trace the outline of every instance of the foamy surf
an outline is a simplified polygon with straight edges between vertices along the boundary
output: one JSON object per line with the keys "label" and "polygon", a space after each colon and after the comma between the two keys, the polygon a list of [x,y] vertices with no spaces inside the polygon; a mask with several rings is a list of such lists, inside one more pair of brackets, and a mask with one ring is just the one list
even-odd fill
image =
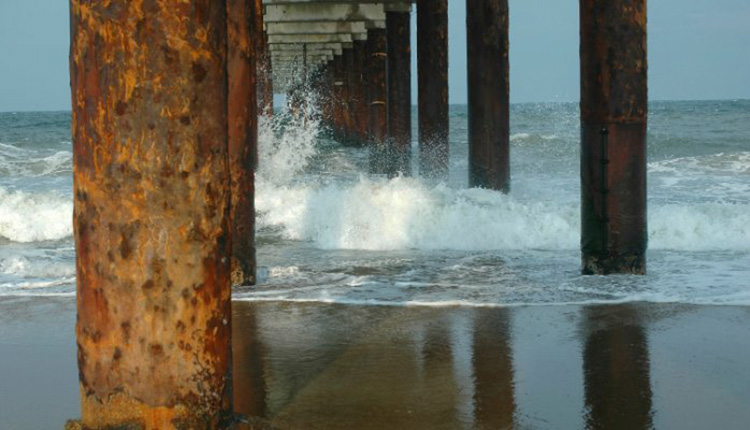
{"label": "foamy surf", "polygon": [[70,197],[57,192],[46,192],[36,193],[20,191],[13,191],[0,187],[0,237],[15,242],[25,243],[32,242],[60,240],[72,236],[72,219],[73,203]]}

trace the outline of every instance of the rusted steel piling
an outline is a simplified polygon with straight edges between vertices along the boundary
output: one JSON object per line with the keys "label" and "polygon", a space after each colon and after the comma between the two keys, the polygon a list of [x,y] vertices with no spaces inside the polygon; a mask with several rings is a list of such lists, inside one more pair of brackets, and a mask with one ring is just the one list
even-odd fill
{"label": "rusted steel piling", "polygon": [[229,90],[228,120],[229,160],[231,179],[231,212],[232,240],[231,277],[232,285],[246,286],[255,285],[256,279],[254,181],[257,164],[257,125],[258,111],[255,55],[257,42],[254,38],[259,35],[256,28],[258,14],[262,14],[262,9],[257,9],[256,0],[227,0],[227,29],[228,47],[227,70]]}
{"label": "rusted steel piling", "polygon": [[342,57],[343,65],[343,69],[345,76],[342,101],[343,107],[343,125],[342,142],[346,144],[351,144],[356,142],[356,97],[357,83],[359,78],[355,72],[355,65],[353,51],[350,49],[344,49]]}
{"label": "rusted steel piling", "polygon": [[254,0],[253,31],[253,40],[255,44],[256,59],[257,91],[257,102],[259,114],[269,116],[273,114],[274,103],[273,98],[272,69],[271,58],[268,45],[268,36],[264,29],[263,7],[262,0]]}
{"label": "rusted steel piling", "polygon": [[468,107],[469,167],[469,186],[488,188],[508,193],[510,188],[509,149],[509,72],[508,49],[508,0],[467,0]]}
{"label": "rusted steel piling", "polygon": [[375,29],[368,30],[368,37],[366,47],[367,57],[366,80],[368,84],[367,102],[368,108],[368,131],[367,140],[371,149],[370,170],[374,173],[387,173],[392,170],[387,143],[388,124],[387,119],[387,34],[385,29]]}
{"label": "rusted steel piling", "polygon": [[89,429],[137,428],[148,429],[224,429],[231,414],[230,281],[231,230],[230,225],[230,173],[228,151],[227,43],[226,2],[207,0],[149,2],[71,0],[71,72],[74,154],[74,220],[77,260],[77,335],[83,427]]}
{"label": "rusted steel piling", "polygon": [[447,0],[417,0],[418,111],[420,159],[420,172],[422,176],[440,180],[447,179],[448,173],[449,146],[448,141],[449,122],[448,109],[448,23]]}
{"label": "rusted steel piling", "polygon": [[343,141],[345,137],[344,128],[344,116],[345,106],[344,102],[346,81],[346,76],[343,56],[335,56],[332,65],[333,90],[332,95],[333,99],[332,104],[333,116],[332,121],[334,138],[339,141]]}
{"label": "rusted steel piling", "polygon": [[584,274],[604,274],[615,273],[646,274],[647,227],[646,222],[646,142],[647,111],[647,77],[646,0],[618,0],[605,2],[593,0],[580,0],[581,50],[581,128],[582,136],[581,159],[582,197],[582,270]]}
{"label": "rusted steel piling", "polygon": [[407,176],[411,174],[411,143],[412,139],[411,110],[411,34],[410,23],[411,17],[410,4],[403,10],[390,10],[386,12],[388,62],[388,136],[393,152],[393,167],[391,173],[400,174]]}
{"label": "rusted steel piling", "polygon": [[352,84],[351,100],[352,106],[351,114],[353,118],[354,127],[353,132],[354,136],[351,143],[359,145],[363,145],[367,142],[369,130],[368,114],[369,116],[368,95],[369,88],[367,78],[368,63],[369,59],[367,49],[367,43],[363,41],[355,41],[351,50],[353,64],[350,73],[350,77]]}

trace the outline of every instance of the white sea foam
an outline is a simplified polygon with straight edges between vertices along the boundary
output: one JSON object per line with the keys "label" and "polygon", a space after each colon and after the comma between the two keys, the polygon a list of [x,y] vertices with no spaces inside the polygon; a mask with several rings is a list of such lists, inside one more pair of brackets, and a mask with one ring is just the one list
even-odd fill
{"label": "white sea foam", "polygon": [[30,193],[19,191],[10,191],[0,187],[0,237],[16,242],[30,242],[62,239],[72,235],[72,217],[73,203],[71,199],[58,193]]}

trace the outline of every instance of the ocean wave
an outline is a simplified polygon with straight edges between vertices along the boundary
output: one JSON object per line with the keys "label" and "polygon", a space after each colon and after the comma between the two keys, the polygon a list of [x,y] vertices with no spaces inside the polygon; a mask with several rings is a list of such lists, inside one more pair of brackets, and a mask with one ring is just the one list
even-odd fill
{"label": "ocean wave", "polygon": [[72,219],[73,203],[71,198],[57,193],[28,193],[20,191],[10,191],[0,187],[0,238],[4,238],[14,242],[31,242],[57,240],[72,236]]}
{"label": "ocean wave", "polygon": [[708,173],[722,175],[750,175],[750,152],[738,152],[734,153],[721,153],[691,157],[682,157],[648,163],[649,173],[666,173],[675,174],[679,176],[686,176],[703,175]]}
{"label": "ocean wave", "polygon": [[72,152],[68,151],[61,151],[41,153],[38,151],[21,148],[10,144],[0,143],[0,176],[43,176],[64,174],[68,174],[72,173]]}

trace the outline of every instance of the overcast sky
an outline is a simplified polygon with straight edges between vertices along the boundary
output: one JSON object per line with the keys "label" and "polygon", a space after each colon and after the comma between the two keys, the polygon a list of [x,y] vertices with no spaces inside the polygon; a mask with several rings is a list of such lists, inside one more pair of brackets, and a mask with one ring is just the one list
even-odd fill
{"label": "overcast sky", "polygon": [[[654,100],[715,99],[750,98],[750,0],[650,0],[649,5],[649,35],[650,97]],[[69,25],[67,0],[0,0],[0,111],[43,110],[70,110],[68,69]],[[548,101],[576,101],[579,97],[578,68],[578,0],[510,0],[510,29],[511,102]],[[450,103],[466,103],[465,2],[461,0],[449,0],[450,6]]]}

